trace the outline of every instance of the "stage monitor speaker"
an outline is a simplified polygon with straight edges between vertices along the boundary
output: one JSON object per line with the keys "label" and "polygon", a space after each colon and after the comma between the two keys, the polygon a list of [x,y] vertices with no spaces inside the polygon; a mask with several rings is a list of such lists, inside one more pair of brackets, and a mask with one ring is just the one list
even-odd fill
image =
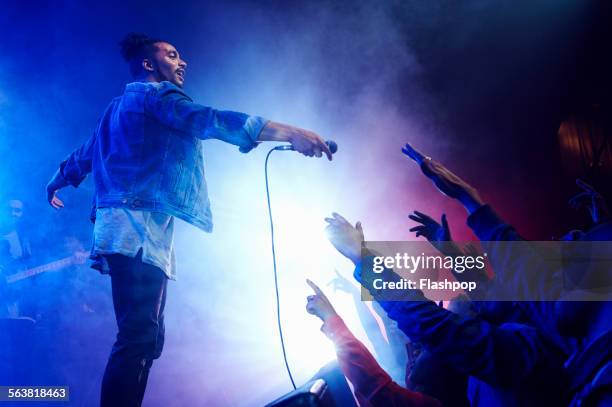
{"label": "stage monitor speaker", "polygon": [[316,380],[309,382],[280,398],[266,405],[266,407],[335,407],[329,393],[327,383],[322,379],[316,379]]}
{"label": "stage monitor speaker", "polygon": [[270,403],[265,407],[357,407],[354,397],[349,387],[346,379],[342,373],[336,361],[333,361],[321,368],[317,374],[313,377],[304,385],[282,397]]}

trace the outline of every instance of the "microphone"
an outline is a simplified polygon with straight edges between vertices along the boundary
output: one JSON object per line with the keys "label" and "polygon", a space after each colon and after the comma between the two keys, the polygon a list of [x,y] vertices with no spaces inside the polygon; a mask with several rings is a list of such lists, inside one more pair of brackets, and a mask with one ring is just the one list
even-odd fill
{"label": "microphone", "polygon": [[[338,151],[338,146],[336,142],[332,140],[326,140],[325,143],[328,147],[331,153],[334,154]],[[274,148],[273,150],[284,151],[293,151],[295,150],[293,146],[291,145],[282,145]]]}

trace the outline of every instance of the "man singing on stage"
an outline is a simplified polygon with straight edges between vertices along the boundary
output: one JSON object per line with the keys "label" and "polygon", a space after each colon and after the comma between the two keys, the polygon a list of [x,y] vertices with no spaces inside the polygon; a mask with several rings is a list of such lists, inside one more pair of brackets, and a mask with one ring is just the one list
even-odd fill
{"label": "man singing on stage", "polygon": [[130,34],[120,43],[122,55],[129,65],[134,82],[127,84],[124,94],[112,100],[104,112],[92,136],[64,160],[47,186],[48,201],[56,210],[65,206],[55,193],[67,185],[77,187],[91,171],[95,185],[95,212],[94,243],[92,251],[93,267],[111,275],[114,308],[118,327],[118,334],[105,370],[101,394],[101,406],[141,406],[152,361],[160,356],[164,340],[164,309],[167,279],[175,279],[173,243],[174,217],[178,217],[207,232],[213,230],[201,151],[202,140],[214,138],[239,146],[241,152],[248,152],[262,141],[283,141],[291,143],[295,150],[307,156],[326,156],[331,160],[331,152],[321,137],[312,132],[238,112],[220,111],[196,103],[182,90],[187,65],[171,43],[139,34]]}

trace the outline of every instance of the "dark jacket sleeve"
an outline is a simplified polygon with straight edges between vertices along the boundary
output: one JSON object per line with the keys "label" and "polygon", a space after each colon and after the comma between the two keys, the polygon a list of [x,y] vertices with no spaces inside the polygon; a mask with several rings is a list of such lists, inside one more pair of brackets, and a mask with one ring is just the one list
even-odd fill
{"label": "dark jacket sleeve", "polygon": [[[554,339],[558,345],[569,349],[566,341],[562,340],[556,332],[552,318],[554,310],[554,300],[560,297],[563,289],[563,281],[562,270],[544,259],[542,250],[526,241],[516,230],[513,226],[507,223],[488,205],[483,205],[468,217],[468,224],[482,242],[483,248],[487,253],[495,274],[494,281],[491,285],[493,292],[489,293],[489,299],[499,299],[501,294],[509,300],[523,300],[518,303],[534,323],[546,330],[547,335]],[[495,291],[503,288],[503,293]]]}
{"label": "dark jacket sleeve", "polygon": [[483,205],[470,215],[467,220],[468,225],[474,232],[481,241],[520,241],[524,240],[516,230],[514,227],[508,224],[494,211],[490,205]]}
{"label": "dark jacket sleeve", "polygon": [[[381,301],[379,296],[378,302],[390,318],[398,323],[398,327],[414,342],[422,343],[427,349],[443,358],[445,362],[457,370],[470,375],[495,386],[511,386],[524,382],[549,366],[551,362],[555,363],[564,358],[550,354],[558,349],[538,330],[522,324],[506,324],[499,326],[492,325],[479,318],[462,317],[438,306],[426,298],[420,290],[400,290],[392,301]],[[372,291],[373,286],[369,280],[371,273],[362,271],[369,269],[366,264],[375,253],[366,251],[361,263],[355,269],[355,276],[371,293],[376,299],[377,293]],[[386,282],[399,278],[393,270],[385,268],[382,274]],[[555,368],[561,369],[561,364]]]}
{"label": "dark jacket sleeve", "polygon": [[412,290],[406,302],[381,302],[381,306],[387,311],[389,317],[397,322],[399,327],[412,341],[421,343],[433,353],[437,354],[458,371],[471,375],[494,386],[511,386],[530,380],[540,368],[556,358],[549,358],[550,345],[545,338],[541,336],[537,329],[519,324],[505,324],[498,327],[490,324],[478,318],[466,318],[439,307],[431,301],[426,300],[420,291]]}

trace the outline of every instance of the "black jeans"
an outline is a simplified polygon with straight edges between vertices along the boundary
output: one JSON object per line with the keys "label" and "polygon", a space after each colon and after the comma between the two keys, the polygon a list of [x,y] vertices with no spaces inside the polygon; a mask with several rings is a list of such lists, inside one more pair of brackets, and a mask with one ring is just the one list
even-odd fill
{"label": "black jeans", "polygon": [[101,394],[101,407],[128,407],[140,406],[145,392],[149,371],[153,361],[161,355],[164,342],[164,310],[168,280],[162,270],[157,267],[143,263],[140,251],[136,258],[116,254],[106,256],[110,269],[114,309],[118,327],[117,338],[110,355],[103,378]]}

